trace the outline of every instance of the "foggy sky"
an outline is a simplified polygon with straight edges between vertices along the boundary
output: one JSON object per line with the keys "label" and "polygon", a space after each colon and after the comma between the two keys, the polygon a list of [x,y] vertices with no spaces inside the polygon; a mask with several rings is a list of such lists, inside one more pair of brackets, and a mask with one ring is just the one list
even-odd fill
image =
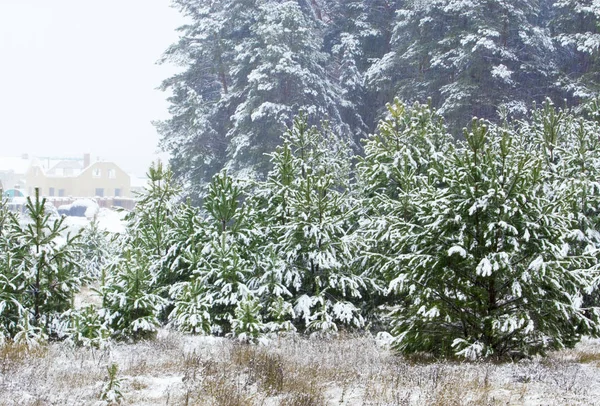
{"label": "foggy sky", "polygon": [[159,66],[155,64],[165,49],[178,38],[174,29],[184,23],[177,11],[169,7],[170,0],[0,0],[0,156],[17,156],[25,153],[48,156],[75,156],[88,152],[95,158],[114,160],[126,171],[142,175],[157,153],[158,136],[150,121],[167,117],[166,94],[154,89],[177,69],[172,66]]}

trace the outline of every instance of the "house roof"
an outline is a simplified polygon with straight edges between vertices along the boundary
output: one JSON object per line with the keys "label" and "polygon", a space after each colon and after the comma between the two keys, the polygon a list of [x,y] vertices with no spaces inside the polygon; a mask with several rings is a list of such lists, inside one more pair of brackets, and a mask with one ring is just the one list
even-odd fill
{"label": "house roof", "polygon": [[55,164],[50,170],[59,169],[57,168],[70,169],[82,169],[83,167],[83,161],[81,160],[62,160]]}
{"label": "house roof", "polygon": [[[49,169],[45,171],[46,174],[52,176],[67,177],[76,176],[82,171],[83,167],[83,160],[77,159],[65,159],[54,163]],[[65,173],[64,170],[70,170],[70,173]]]}

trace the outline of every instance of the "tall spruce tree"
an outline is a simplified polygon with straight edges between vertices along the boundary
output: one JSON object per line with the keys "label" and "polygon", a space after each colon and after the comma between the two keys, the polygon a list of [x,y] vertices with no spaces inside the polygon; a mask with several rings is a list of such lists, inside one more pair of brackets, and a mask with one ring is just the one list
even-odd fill
{"label": "tall spruce tree", "polygon": [[333,72],[343,92],[343,102],[340,108],[345,119],[352,127],[355,137],[363,138],[369,131],[374,129],[385,104],[389,99],[383,99],[388,93],[371,91],[365,85],[365,74],[374,62],[390,51],[390,41],[392,34],[395,12],[404,1],[375,0],[365,1],[333,1],[326,1],[324,13],[327,22],[324,37],[325,49],[331,56]]}
{"label": "tall spruce tree", "polygon": [[554,87],[558,70],[554,59],[555,50],[550,34],[543,20],[549,1],[523,0],[509,2],[493,0],[466,2],[450,0],[438,0],[430,2],[407,2],[398,10],[391,50],[370,68],[366,78],[370,87],[387,95],[387,99],[397,96],[405,100],[422,102],[431,96],[434,107],[439,108],[450,124],[459,128],[467,124],[472,116],[497,119],[496,110],[504,104],[512,114],[523,114],[533,101],[560,95]]}
{"label": "tall spruce tree", "polygon": [[327,118],[343,140],[353,137],[340,112],[341,92],[329,73],[327,56],[322,50],[323,23],[319,20],[317,6],[304,1],[234,0],[223,2],[211,2],[199,0],[178,0],[174,3],[192,22],[181,28],[182,36],[180,42],[171,46],[164,59],[181,64],[185,70],[164,82],[163,89],[174,92],[170,98],[172,119],[157,123],[163,147],[173,155],[171,162],[176,178],[186,180],[198,192],[221,168],[228,168],[230,173],[252,177],[265,175],[268,170],[268,161],[263,154],[273,151],[278,142],[279,135],[295,114],[302,110],[310,111],[316,122]]}
{"label": "tall spruce tree", "polygon": [[598,61],[600,42],[600,7],[595,0],[560,0],[555,2],[555,15],[552,21],[552,28],[560,50],[559,65],[561,69],[560,85],[568,91],[569,96],[577,101],[586,100],[597,96],[599,88],[599,59]]}
{"label": "tall spruce tree", "polygon": [[319,26],[312,16],[303,11],[297,1],[282,1],[265,0],[257,2],[258,10],[257,19],[251,27],[251,36],[241,44],[236,60],[242,68],[238,69],[236,80],[246,98],[239,104],[233,117],[233,127],[230,133],[230,167],[236,170],[246,169],[266,175],[268,166],[263,154],[273,151],[278,143],[280,135],[295,114],[302,110],[309,112],[316,122],[326,119],[341,137],[348,137],[349,129],[342,123],[339,111],[339,90],[328,80],[325,67],[327,56],[321,51],[322,45]]}

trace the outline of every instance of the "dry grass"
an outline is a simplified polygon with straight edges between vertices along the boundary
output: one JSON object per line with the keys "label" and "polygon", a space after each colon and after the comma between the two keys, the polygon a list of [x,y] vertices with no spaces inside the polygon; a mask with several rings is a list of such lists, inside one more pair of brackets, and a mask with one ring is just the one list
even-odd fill
{"label": "dry grass", "polygon": [[24,345],[18,344],[8,343],[0,347],[0,377],[11,373],[13,368],[17,369],[27,360],[37,358],[43,358],[47,353],[47,348],[42,346],[30,349]]}
{"label": "dry grass", "polygon": [[378,346],[374,339],[364,336],[342,336],[335,338],[308,339],[293,336],[272,341],[269,346],[251,346],[216,338],[187,336],[162,331],[157,340],[126,345],[120,344],[104,350],[73,348],[57,343],[30,351],[23,347],[8,345],[0,348],[0,405],[100,405],[99,396],[106,378],[106,365],[118,364],[124,405],[212,405],[216,406],[259,405],[310,406],[333,405],[517,405],[583,405],[594,404],[600,395],[600,345],[598,341],[586,341],[576,349],[551,354],[548,358],[502,364],[419,361],[403,359]]}

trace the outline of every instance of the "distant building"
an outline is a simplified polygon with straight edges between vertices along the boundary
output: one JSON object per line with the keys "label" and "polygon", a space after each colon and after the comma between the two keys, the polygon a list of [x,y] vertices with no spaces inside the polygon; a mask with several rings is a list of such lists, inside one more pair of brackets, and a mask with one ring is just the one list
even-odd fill
{"label": "distant building", "polygon": [[24,190],[26,183],[26,175],[31,163],[28,155],[23,155],[20,157],[0,157],[0,182],[3,186],[3,190],[10,189],[20,189]]}
{"label": "distant building", "polygon": [[129,175],[113,162],[105,161],[90,162],[90,154],[84,154],[83,159],[64,159],[60,160],[44,159],[36,159],[32,161],[26,174],[26,185],[28,194],[33,195],[35,188],[39,188],[41,196],[54,197],[106,197],[131,198],[131,180]]}
{"label": "distant building", "polygon": [[26,197],[24,193],[21,189],[6,189],[8,190],[3,190],[3,196],[9,199],[12,199],[21,197],[22,198]]}

